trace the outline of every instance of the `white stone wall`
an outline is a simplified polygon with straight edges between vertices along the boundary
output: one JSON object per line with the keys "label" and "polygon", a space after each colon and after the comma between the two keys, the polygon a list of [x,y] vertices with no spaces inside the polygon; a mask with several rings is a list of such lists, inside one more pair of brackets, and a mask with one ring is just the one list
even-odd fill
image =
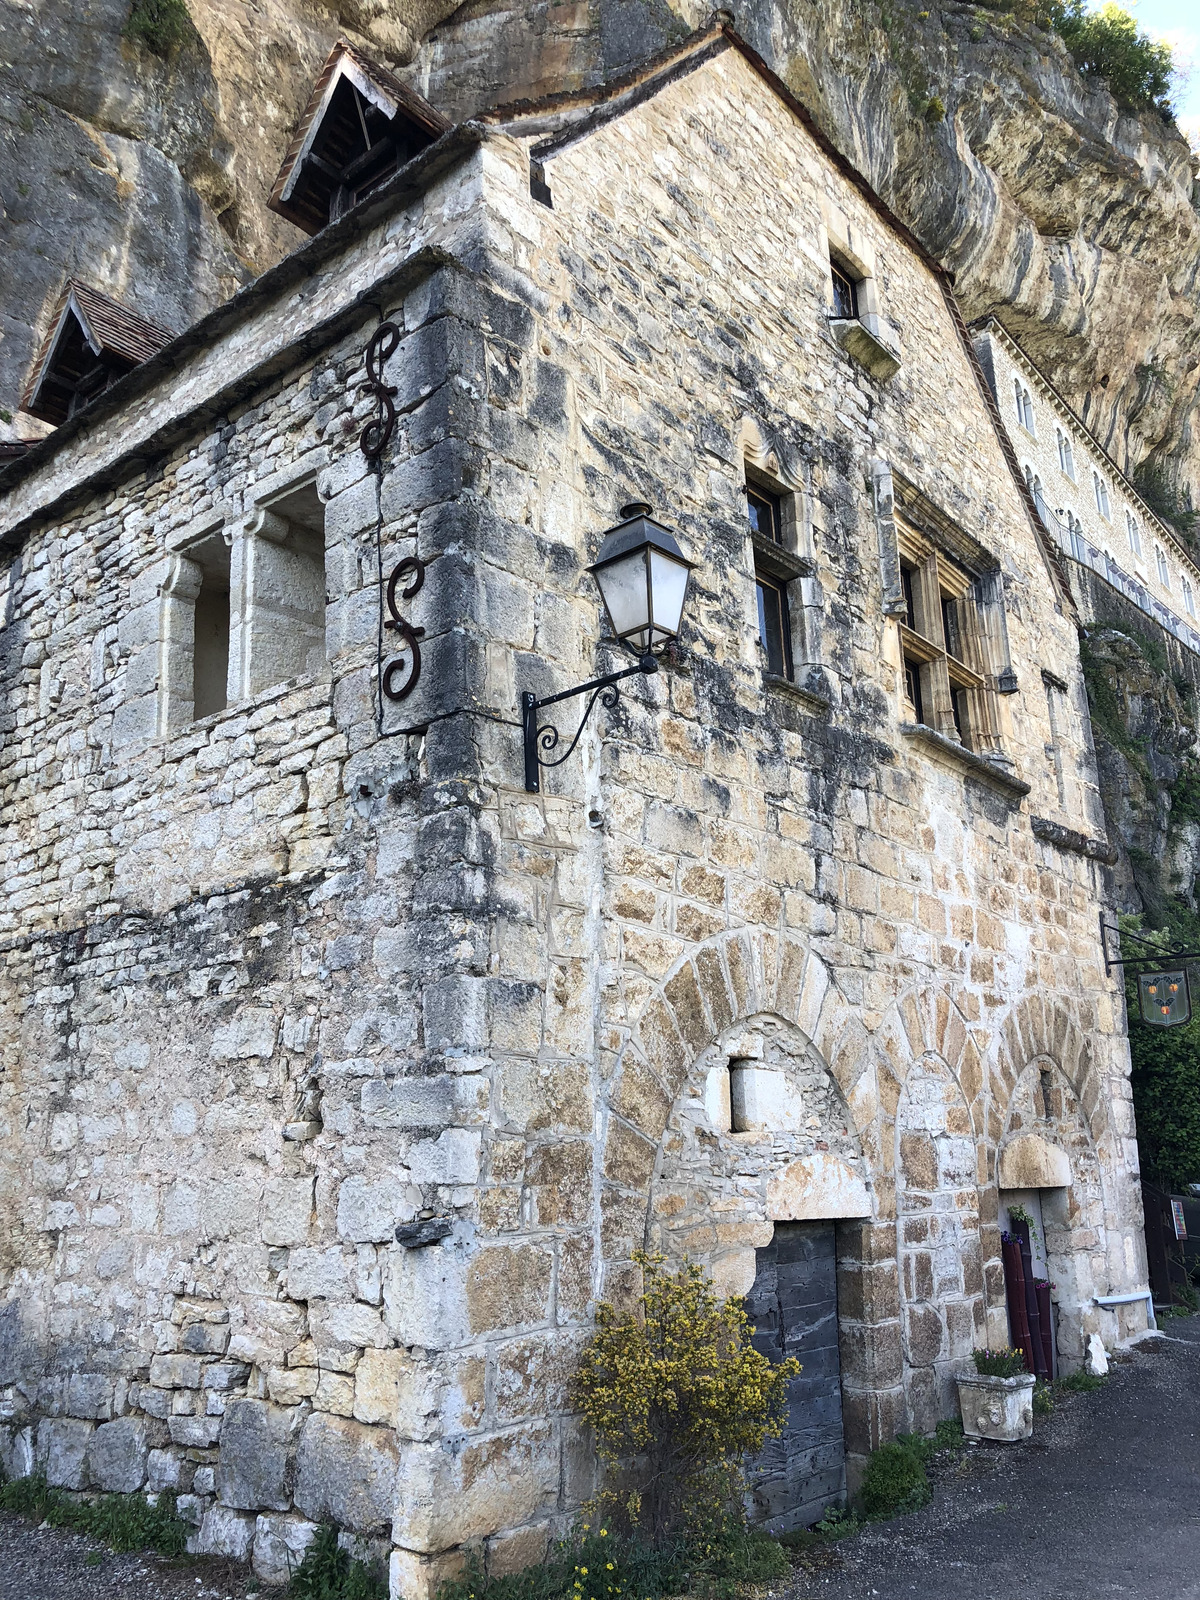
{"label": "white stone wall", "polygon": [[[318,264],[309,298],[286,294],[171,384],[165,377],[121,419],[78,433],[12,492],[8,512],[19,540],[4,631],[4,916],[0,1378],[8,1462],[43,1459],[64,1484],[179,1485],[201,1547],[246,1552],[273,1578],[321,1518],[391,1551],[392,1594],[420,1600],[477,1540],[497,1571],[534,1559],[594,1486],[595,1458],[572,1416],[569,1382],[599,1296],[627,1297],[655,1195],[693,1178],[727,1197],[730,1173],[671,1170],[708,1060],[749,1028],[791,1041],[805,1128],[776,1130],[710,1263],[742,1283],[764,1223],[819,1205],[816,1157],[832,1153],[870,1196],[869,1216],[843,1210],[840,1280],[846,1436],[852,1457],[937,1411],[945,1367],[980,1328],[1003,1338],[995,1163],[1021,1073],[1051,1059],[1070,1085],[1100,1178],[1104,1241],[1080,1246],[1114,1291],[1144,1282],[1127,1052],[1096,934],[1106,869],[1033,834],[1030,815],[1058,816],[1081,837],[1098,826],[1073,621],[1012,482],[944,286],[732,50],[548,160],[553,211],[530,198],[527,138],[493,132],[440,186]],[[129,707],[160,703],[171,554],[217,526],[235,529],[314,473],[325,507],[328,667],[174,733]],[[886,616],[872,473],[883,459],[1000,563],[1017,695],[1000,702],[1001,770],[903,734],[896,622]],[[644,494],[699,563],[679,658],[595,715],[575,757],[526,794],[517,721],[520,691],[555,692],[614,664],[587,566],[622,504]],[[747,440],[794,503],[816,574],[803,582],[812,671],[802,693],[762,680],[743,492]],[[419,553],[427,573],[405,614],[424,631],[421,685],[376,728],[377,530],[384,567]],[[922,1240],[897,1230],[897,1189],[934,1198],[978,1236],[982,1277],[963,1275],[955,1324],[922,1318]],[[868,266],[903,364],[891,380],[874,379],[830,336],[826,239]],[[405,334],[388,370],[401,420],[377,485],[360,455],[362,349],[381,309]],[[933,1174],[896,1132],[915,1063],[955,1089],[953,1138],[975,1154]],[[1055,734],[1040,669],[1069,684],[1074,712]],[[1076,787],[1064,790],[1047,750],[1066,745]],[[143,440],[178,434],[145,471]]]}

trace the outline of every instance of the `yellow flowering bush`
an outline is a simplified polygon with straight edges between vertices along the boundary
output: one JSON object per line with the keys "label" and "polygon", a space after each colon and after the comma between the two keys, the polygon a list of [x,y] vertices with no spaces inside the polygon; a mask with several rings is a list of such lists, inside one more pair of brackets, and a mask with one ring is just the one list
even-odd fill
{"label": "yellow flowering bush", "polygon": [[581,1410],[594,1429],[607,1481],[602,1503],[632,1528],[655,1542],[740,1514],[741,1467],[746,1456],[758,1453],[767,1438],[780,1435],[787,1411],[786,1384],[802,1369],[794,1358],[775,1365],[751,1346],[752,1327],[739,1298],[721,1299],[701,1267],[686,1261],[676,1274],[665,1270],[663,1256],[640,1253],[635,1257],[643,1272],[643,1289],[636,1312],[623,1314],[603,1302],[598,1309],[596,1332],[584,1353],[575,1387]]}

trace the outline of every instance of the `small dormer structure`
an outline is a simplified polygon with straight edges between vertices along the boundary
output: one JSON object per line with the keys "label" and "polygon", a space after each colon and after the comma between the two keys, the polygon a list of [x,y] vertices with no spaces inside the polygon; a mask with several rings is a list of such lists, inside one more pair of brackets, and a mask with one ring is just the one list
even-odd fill
{"label": "small dormer structure", "polygon": [[21,403],[22,410],[57,427],[164,346],[174,336],[94,288],[72,278],[64,287]]}
{"label": "small dormer structure", "polygon": [[393,75],[340,39],[326,62],[283,163],[267,206],[311,235],[337,219],[452,126],[449,120]]}

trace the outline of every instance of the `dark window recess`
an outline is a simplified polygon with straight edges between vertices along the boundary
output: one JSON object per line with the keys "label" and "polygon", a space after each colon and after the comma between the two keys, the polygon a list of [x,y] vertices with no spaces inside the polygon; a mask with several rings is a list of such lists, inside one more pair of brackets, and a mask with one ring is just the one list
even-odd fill
{"label": "dark window recess", "polygon": [[917,631],[913,576],[913,569],[906,566],[901,568],[901,575],[902,589],[906,610],[905,622],[910,629]]}
{"label": "dark window recess", "polygon": [[553,209],[553,204],[551,191],[546,179],[543,163],[530,159],[530,194],[533,199],[549,208]]}
{"label": "dark window recess", "polygon": [[905,657],[903,662],[905,689],[906,696],[914,708],[916,722],[920,724],[924,723],[924,717],[920,678],[920,668],[918,663],[909,658]]}
{"label": "dark window recess", "polygon": [[773,675],[790,679],[792,675],[791,641],[786,586],[758,573],[756,578],[759,636],[766,660],[766,670]]}
{"label": "dark window recess", "polygon": [[951,701],[954,724],[961,740],[966,740],[967,722],[965,703],[965,690],[951,688]]}
{"label": "dark window recess", "polygon": [[23,410],[56,426],[66,421],[167,343],[171,335],[109,297],[74,279],[67,283],[21,403]]}
{"label": "dark window recess", "polygon": [[780,498],[748,485],[746,490],[749,522],[753,533],[776,544],[783,545]]}
{"label": "dark window recess", "polygon": [[856,281],[842,268],[835,262],[831,262],[831,268],[834,296],[834,314],[837,319],[852,320],[859,318],[858,289]]}

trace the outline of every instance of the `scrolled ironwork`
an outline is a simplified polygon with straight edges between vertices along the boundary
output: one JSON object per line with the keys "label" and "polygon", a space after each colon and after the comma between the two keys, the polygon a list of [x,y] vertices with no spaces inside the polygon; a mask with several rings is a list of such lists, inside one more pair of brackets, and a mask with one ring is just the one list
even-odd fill
{"label": "scrolled ironwork", "polygon": [[372,393],[378,408],[377,416],[365,426],[360,436],[360,448],[372,467],[378,463],[394,431],[397,415],[393,398],[399,390],[384,381],[384,366],[399,346],[401,337],[399,329],[393,322],[383,321],[376,327],[367,345],[365,354],[366,386]]}
{"label": "scrolled ironwork", "polygon": [[[381,669],[381,688],[385,697],[394,702],[403,701],[414,690],[421,673],[422,661],[419,641],[424,635],[425,630],[408,622],[399,612],[396,601],[397,590],[403,578],[411,579],[400,592],[401,599],[412,599],[423,586],[426,568],[424,561],[419,556],[406,556],[396,563],[388,579],[386,587],[386,606],[390,614],[383,624],[385,628],[399,633],[407,652],[407,656],[398,656]],[[407,667],[407,675],[397,687],[396,676]]]}
{"label": "scrolled ironwork", "polygon": [[[528,691],[521,698],[525,769],[525,785],[528,793],[540,792],[539,769],[560,766],[574,752],[598,698],[608,710],[615,708],[621,698],[616,683],[636,674],[650,675],[658,671],[658,661],[648,652],[642,656],[636,666],[596,679],[572,689],[540,699]],[[549,753],[557,749],[560,741],[559,730],[551,724],[538,726],[538,711],[543,707],[590,692],[590,696],[584,714],[568,747],[562,755],[550,760],[544,758],[542,752]]]}

